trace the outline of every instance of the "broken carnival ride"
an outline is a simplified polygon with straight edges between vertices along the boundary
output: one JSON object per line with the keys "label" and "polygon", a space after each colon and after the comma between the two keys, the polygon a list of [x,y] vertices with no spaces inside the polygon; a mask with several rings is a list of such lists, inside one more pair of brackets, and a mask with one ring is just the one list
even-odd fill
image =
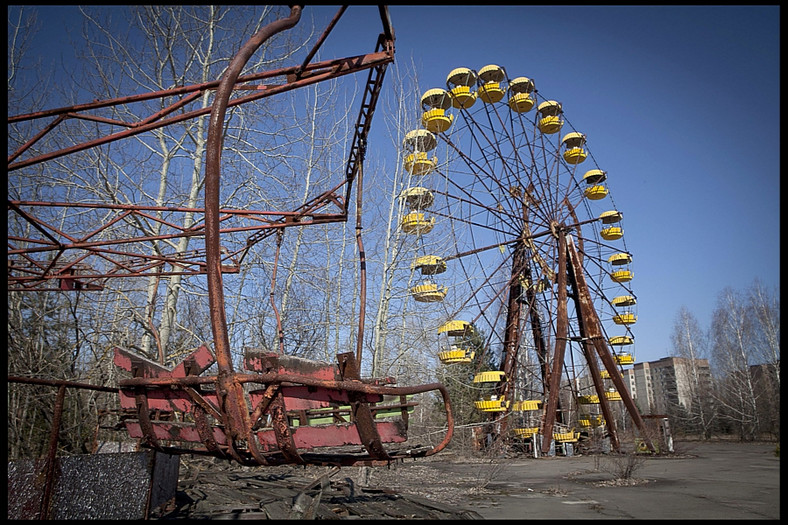
{"label": "broken carnival ride", "polygon": [[[452,440],[453,422],[449,397],[443,385],[397,386],[394,378],[362,379],[360,375],[364,321],[364,251],[358,226],[356,232],[360,256],[362,296],[357,350],[337,355],[337,364],[317,362],[278,353],[247,352],[242,373],[234,368],[227,327],[222,274],[238,272],[239,261],[253,245],[288,227],[347,221],[353,183],[357,185],[357,206],[360,211],[362,170],[366,140],[387,65],[394,60],[394,35],[386,6],[378,6],[383,27],[374,53],[313,63],[314,56],[347,7],[341,7],[300,66],[241,75],[243,67],[264,42],[276,34],[294,27],[301,18],[301,6],[291,6],[289,15],[262,28],[242,46],[218,81],[10,117],[8,123],[52,119],[44,129],[8,157],[9,172],[210,113],[205,164],[204,210],[166,210],[204,213],[204,221],[167,235],[118,239],[105,234],[112,224],[135,215],[153,218],[157,209],[149,206],[8,200],[8,214],[28,224],[38,237],[9,237],[8,291],[75,290],[100,290],[107,278],[206,274],[214,348],[200,347],[171,369],[125,349],[115,348],[115,365],[131,373],[131,377],[118,380],[121,408],[128,433],[146,447],[169,453],[204,454],[233,460],[246,465],[304,464],[377,465],[408,457],[423,457],[438,453]],[[220,171],[226,110],[230,107],[366,70],[368,74],[343,181],[294,210],[282,212],[220,209]],[[407,441],[408,415],[415,404],[410,397],[428,391],[442,395],[447,421],[445,437],[435,446],[412,447],[404,451],[389,450],[383,445]],[[121,125],[126,129],[54,151],[21,158],[40,139],[70,117]],[[111,218],[91,231],[70,233],[53,227],[36,213],[52,206],[74,214],[91,207],[107,210]],[[111,122],[90,112],[137,101],[175,97],[173,104],[137,122]],[[163,254],[132,250],[141,243],[186,236],[204,240],[204,248],[183,253]],[[234,252],[223,247],[219,237],[237,231],[250,232],[245,245]],[[215,95],[211,106],[187,111],[187,104],[212,91]],[[99,388],[78,383],[50,381],[43,384],[72,387]],[[204,375],[215,363],[217,375]],[[338,208],[337,213],[324,213],[331,206]],[[9,381],[26,382],[24,378],[9,377]],[[101,265],[91,266],[90,261],[101,259]],[[231,221],[249,220],[237,226]]]}

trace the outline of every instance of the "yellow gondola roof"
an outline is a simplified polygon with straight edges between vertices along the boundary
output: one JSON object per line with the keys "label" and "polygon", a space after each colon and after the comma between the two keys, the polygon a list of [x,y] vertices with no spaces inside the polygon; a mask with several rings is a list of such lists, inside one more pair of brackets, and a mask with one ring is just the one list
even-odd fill
{"label": "yellow gondola roof", "polygon": [[411,265],[411,269],[421,269],[422,274],[429,275],[443,273],[446,269],[446,262],[440,257],[432,255],[424,255],[426,256],[421,256],[415,259]]}
{"label": "yellow gondola roof", "polygon": [[452,104],[451,97],[449,93],[446,90],[438,88],[430,89],[423,94],[421,100],[422,107],[425,111],[432,108],[443,109],[445,110],[450,108]]}
{"label": "yellow gondola roof", "polygon": [[514,79],[509,83],[509,91],[516,93],[529,93],[533,92],[535,88],[534,81],[529,78],[520,76]]}
{"label": "yellow gondola roof", "polygon": [[484,82],[500,82],[505,78],[505,74],[503,70],[500,66],[494,64],[490,64],[485,66],[479,70],[478,77]]}
{"label": "yellow gondola roof", "polygon": [[583,179],[589,184],[595,184],[604,181],[606,178],[606,174],[603,170],[597,169],[592,169],[585,173]]}
{"label": "yellow gondola roof", "polygon": [[438,328],[438,334],[446,332],[450,335],[469,335],[473,330],[472,326],[469,322],[461,320],[451,320],[446,323]]}
{"label": "yellow gondola roof", "polygon": [[434,201],[434,197],[431,191],[426,188],[417,186],[417,187],[408,188],[400,194],[400,198],[406,202],[409,207],[425,209],[430,207]]}
{"label": "yellow gondola roof", "polygon": [[599,217],[603,224],[612,224],[621,221],[623,216],[622,212],[615,210],[609,210],[611,211],[606,211],[599,215]]}
{"label": "yellow gondola roof", "polygon": [[464,67],[460,67],[452,70],[447,77],[447,84],[455,85],[472,86],[476,84],[477,75],[470,68]]}
{"label": "yellow gondola roof", "polygon": [[609,339],[609,344],[617,346],[629,345],[633,344],[634,340],[632,337],[626,336],[614,336]]}
{"label": "yellow gondola roof", "polygon": [[505,379],[505,373],[502,371],[487,371],[476,374],[473,380],[474,383],[487,382],[497,382],[501,381]]}
{"label": "yellow gondola roof", "polygon": [[614,298],[611,302],[614,306],[618,307],[625,306],[631,306],[636,304],[636,298],[631,295],[621,295],[623,296],[618,296]]}
{"label": "yellow gondola roof", "polygon": [[437,139],[433,133],[424,129],[416,129],[418,130],[413,130],[407,133],[403,141],[403,145],[420,151],[429,151],[436,148],[437,144]]}
{"label": "yellow gondola roof", "polygon": [[569,132],[562,138],[561,143],[568,143],[573,146],[578,146],[585,142],[586,138],[584,134],[577,132]]}
{"label": "yellow gondola roof", "polygon": [[562,108],[561,104],[559,102],[552,100],[547,101],[543,102],[537,107],[537,111],[541,113],[548,114],[557,114],[561,112]]}
{"label": "yellow gondola roof", "polygon": [[615,253],[611,255],[608,259],[608,263],[616,266],[621,265],[627,264],[632,262],[632,255],[628,253],[620,252],[619,253]]}

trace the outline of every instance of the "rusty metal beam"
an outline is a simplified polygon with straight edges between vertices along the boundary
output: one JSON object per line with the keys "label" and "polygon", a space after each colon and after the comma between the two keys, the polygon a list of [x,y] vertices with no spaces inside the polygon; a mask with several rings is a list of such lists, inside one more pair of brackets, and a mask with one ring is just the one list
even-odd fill
{"label": "rusty metal beam", "polygon": [[[581,308],[580,314],[583,319],[586,332],[586,339],[592,343],[623,401],[629,415],[636,427],[640,430],[647,445],[652,452],[656,450],[648,435],[644,422],[623,380],[613,356],[600,328],[601,324],[591,299],[581,262],[572,236],[567,235],[567,251],[573,270],[572,274],[577,292],[577,301]],[[611,427],[613,431],[612,437],[614,446],[618,444],[618,439],[615,433],[615,427]],[[605,414],[607,424],[611,425],[612,421]],[[600,403],[605,402],[604,395],[600,395]]]}
{"label": "rusty metal beam", "polygon": [[564,361],[564,357],[568,333],[567,286],[567,249],[566,236],[559,233],[557,255],[558,259],[557,282],[558,291],[557,296],[557,311],[554,353],[552,357],[552,366],[547,399],[543,416],[542,433],[542,451],[546,456],[549,452],[553,435],[553,430],[559,402],[560,385]]}

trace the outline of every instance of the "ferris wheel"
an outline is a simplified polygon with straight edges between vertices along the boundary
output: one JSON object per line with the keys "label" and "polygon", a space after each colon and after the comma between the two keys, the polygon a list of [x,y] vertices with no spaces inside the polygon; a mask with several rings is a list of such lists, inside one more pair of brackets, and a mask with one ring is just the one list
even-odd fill
{"label": "ferris wheel", "polygon": [[[488,385],[487,394],[476,401],[476,407],[499,421],[498,430],[518,437],[549,436],[557,444],[576,442],[583,428],[601,427],[618,448],[612,405],[621,401],[640,430],[644,424],[623,383],[622,366],[634,363],[634,325],[637,320],[637,300],[633,287],[632,255],[625,242],[622,211],[617,208],[608,186],[608,174],[591,154],[585,134],[571,125],[559,101],[542,97],[531,78],[511,75],[499,65],[488,65],[478,70],[462,67],[449,71],[445,88],[428,89],[421,97],[421,127],[404,134],[403,161],[410,185],[400,194],[404,205],[400,228],[418,239],[411,264],[414,283],[408,290],[416,303],[440,303],[444,317],[437,330],[445,342],[437,352],[442,364],[500,362],[498,369],[478,369],[473,381]],[[485,342],[480,346],[467,344],[473,334]],[[539,440],[546,451],[551,439]],[[493,359],[480,359],[480,355],[491,352]]]}

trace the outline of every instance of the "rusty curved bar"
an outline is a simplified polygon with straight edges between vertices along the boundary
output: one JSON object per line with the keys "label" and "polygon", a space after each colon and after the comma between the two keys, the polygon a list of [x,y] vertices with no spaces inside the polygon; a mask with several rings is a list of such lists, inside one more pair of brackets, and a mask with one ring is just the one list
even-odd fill
{"label": "rusty curved bar", "polygon": [[230,95],[243,67],[264,42],[277,33],[292,28],[300,19],[302,6],[291,6],[289,17],[275,21],[262,28],[243,45],[228,66],[217,89],[210,115],[206,155],[205,188],[205,236],[209,309],[214,340],[214,350],[219,371],[216,382],[220,403],[220,407],[231,444],[230,452],[237,459],[236,442],[241,441],[248,443],[255,458],[265,463],[263,456],[259,454],[250,436],[251,428],[247,406],[240,383],[235,380],[227,328],[222,275],[219,228],[220,224],[219,208],[220,196],[220,168],[223,143],[223,126]]}

